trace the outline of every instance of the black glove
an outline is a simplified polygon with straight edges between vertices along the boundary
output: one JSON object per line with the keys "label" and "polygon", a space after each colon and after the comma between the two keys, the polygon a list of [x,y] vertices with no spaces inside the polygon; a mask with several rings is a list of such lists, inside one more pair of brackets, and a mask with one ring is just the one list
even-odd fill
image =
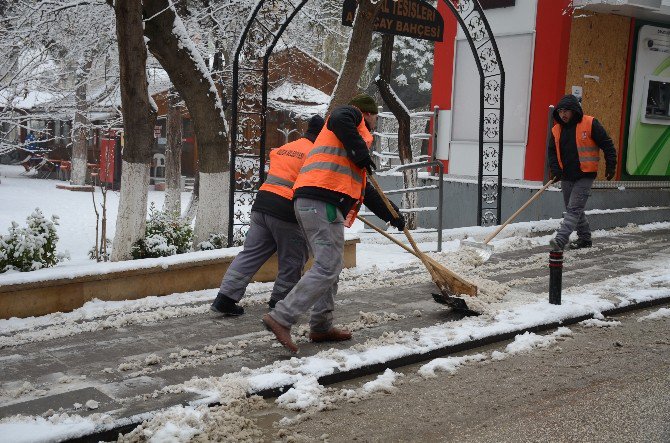
{"label": "black glove", "polygon": [[390,221],[390,225],[396,228],[400,231],[403,231],[405,227],[406,221],[404,217],[401,213],[398,212],[398,218],[395,218]]}
{"label": "black glove", "polygon": [[376,170],[376,166],[370,157],[371,156],[367,156],[355,161],[355,163],[359,168],[363,168],[366,169],[371,175],[373,172],[373,170]]}
{"label": "black glove", "polygon": [[556,170],[552,170],[550,175],[550,179],[554,181],[560,181],[562,178],[562,170],[558,169]]}
{"label": "black glove", "polygon": [[606,168],[605,176],[608,181],[613,179],[616,173],[616,168]]}

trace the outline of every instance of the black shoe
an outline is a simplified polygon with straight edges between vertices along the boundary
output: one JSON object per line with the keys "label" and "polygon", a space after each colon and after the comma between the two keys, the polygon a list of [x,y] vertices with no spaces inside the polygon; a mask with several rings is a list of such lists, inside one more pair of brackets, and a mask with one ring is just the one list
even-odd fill
{"label": "black shoe", "polygon": [[274,309],[278,301],[273,299],[270,299],[268,303],[268,305],[270,310]]}
{"label": "black shoe", "polygon": [[569,243],[569,248],[571,249],[575,249],[588,248],[592,247],[592,241],[590,240],[576,239],[578,240],[573,241]]}
{"label": "black shoe", "polygon": [[551,248],[552,251],[563,251],[564,247],[560,246],[554,237],[549,242],[549,244]]}
{"label": "black shoe", "polygon": [[210,308],[211,311],[229,316],[239,316],[244,314],[244,308],[238,306],[236,302],[230,298],[225,295],[219,293]]}

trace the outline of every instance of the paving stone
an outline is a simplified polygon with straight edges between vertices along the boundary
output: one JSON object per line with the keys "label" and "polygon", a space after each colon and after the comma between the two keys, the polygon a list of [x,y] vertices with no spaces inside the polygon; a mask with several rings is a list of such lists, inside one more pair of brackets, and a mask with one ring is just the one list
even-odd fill
{"label": "paving stone", "polygon": [[[97,389],[90,387],[44,397],[0,407],[0,418],[6,417],[18,414],[29,415],[40,415],[51,409],[57,412],[61,407],[68,412],[75,412],[80,415],[87,415],[94,413],[107,412],[119,408],[121,405]],[[98,403],[96,409],[89,409],[85,405],[90,399]],[[76,410],[74,407],[75,402],[83,405]]]}
{"label": "paving stone", "polygon": [[[255,368],[294,357],[280,347],[275,347],[270,334],[261,327],[260,318],[267,310],[267,305],[247,306],[245,315],[236,318],[212,316],[208,313],[178,318],[166,318],[154,323],[129,324],[119,329],[112,328],[0,349],[0,390],[14,389],[25,381],[32,383],[35,389],[51,389],[47,396],[14,404],[9,400],[0,405],[0,416],[17,413],[41,414],[50,409],[71,408],[74,402],[84,403],[89,399],[100,401],[100,408],[95,412],[114,411],[115,417],[127,416],[193,400],[199,396],[189,393],[162,395],[157,398],[144,397],[165,386],[181,383],[193,377],[217,376],[236,371],[243,367]],[[381,314],[385,312],[395,313],[404,318],[356,331],[352,341],[326,345],[333,348],[345,348],[379,336],[387,331],[408,330],[456,320],[462,317],[432,301],[431,293],[438,291],[432,283],[342,293],[336,302],[336,323],[349,323],[358,319],[361,312]],[[670,230],[664,230],[596,239],[596,247],[588,251],[567,251],[563,285],[567,288],[604,280],[611,277],[639,272],[643,268],[639,263],[670,250]],[[510,263],[528,262],[538,255],[546,255],[548,264],[548,247],[541,246],[521,251],[496,252],[481,269],[497,282],[508,282],[522,278],[534,279],[530,282],[517,284],[514,288],[545,295],[548,290],[548,265],[534,266],[516,272]],[[199,352],[203,360],[194,364],[162,370],[167,365],[190,360],[170,358],[172,353],[179,353],[183,349]],[[220,358],[226,350],[211,354],[204,352],[207,346],[232,342],[232,350],[242,350],[243,354]],[[304,338],[300,340],[301,357],[313,355],[324,349],[324,344],[307,343]],[[77,383],[61,385],[54,389],[54,382],[62,377],[72,377]],[[151,354],[155,354],[162,360],[160,365],[147,365],[144,360]],[[118,370],[121,363],[137,364],[127,372]],[[410,271],[427,272],[420,267],[413,267]],[[191,305],[205,307],[209,303],[198,303]],[[244,341],[249,342],[245,348],[238,347]],[[421,311],[421,316],[413,315],[416,309]]]}

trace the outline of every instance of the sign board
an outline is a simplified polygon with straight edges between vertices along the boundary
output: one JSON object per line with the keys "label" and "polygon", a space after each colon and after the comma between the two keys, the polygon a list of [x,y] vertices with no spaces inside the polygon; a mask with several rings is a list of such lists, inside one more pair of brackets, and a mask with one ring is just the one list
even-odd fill
{"label": "sign board", "polygon": [[156,125],[154,128],[154,138],[159,138],[161,135],[161,127],[160,125]]}
{"label": "sign board", "polygon": [[509,7],[515,7],[515,0],[479,0],[481,5],[482,9],[491,9]]}
{"label": "sign board", "polygon": [[[382,5],[374,24],[374,31],[388,34],[405,36],[414,38],[441,42],[443,38],[444,22],[436,8],[421,0],[382,0]],[[343,26],[353,26],[357,5],[357,0],[345,0],[343,5],[342,22]]]}

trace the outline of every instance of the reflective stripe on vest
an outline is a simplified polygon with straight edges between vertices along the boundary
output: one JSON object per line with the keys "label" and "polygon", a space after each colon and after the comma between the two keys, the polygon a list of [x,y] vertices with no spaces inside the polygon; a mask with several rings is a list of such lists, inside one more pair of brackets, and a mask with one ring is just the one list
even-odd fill
{"label": "reflective stripe on vest", "polygon": [[309,152],[313,146],[312,142],[305,138],[299,139],[272,150],[270,153],[270,167],[267,177],[260,190],[274,193],[289,200],[293,200],[293,185],[304,162]]}
{"label": "reflective stripe on vest", "polygon": [[266,177],[265,183],[278,185],[282,186],[293,189],[292,188],[295,182],[288,180],[284,179],[280,177],[274,175],[268,174],[267,179]]}
{"label": "reflective stripe on vest", "polygon": [[[598,172],[599,148],[591,136],[593,121],[594,117],[588,115],[584,115],[581,121],[575,126],[575,138],[580,165],[581,172]],[[563,165],[560,152],[560,138],[562,127],[560,124],[556,124],[552,129],[559,166],[563,169]]]}
{"label": "reflective stripe on vest", "polygon": [[[326,124],[314,143],[314,148],[310,151],[293,188],[310,187],[318,187],[345,194],[356,200],[362,201],[363,193],[365,186],[365,169],[357,167],[349,157],[342,143],[333,132],[328,129]],[[369,148],[374,138],[365,125],[365,121],[363,118],[357,128],[359,133]]]}

